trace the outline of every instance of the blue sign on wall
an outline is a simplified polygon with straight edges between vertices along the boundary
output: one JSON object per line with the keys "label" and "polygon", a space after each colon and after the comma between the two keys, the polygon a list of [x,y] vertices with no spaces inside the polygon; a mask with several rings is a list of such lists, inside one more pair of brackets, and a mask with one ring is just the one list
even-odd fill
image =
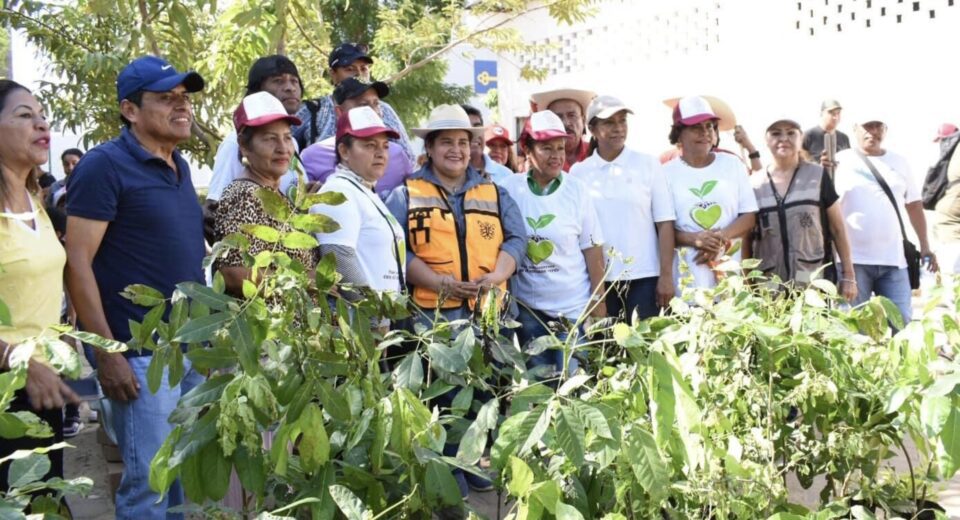
{"label": "blue sign on wall", "polygon": [[497,89],[497,61],[483,60],[474,60],[474,90],[476,94],[484,94],[493,89]]}

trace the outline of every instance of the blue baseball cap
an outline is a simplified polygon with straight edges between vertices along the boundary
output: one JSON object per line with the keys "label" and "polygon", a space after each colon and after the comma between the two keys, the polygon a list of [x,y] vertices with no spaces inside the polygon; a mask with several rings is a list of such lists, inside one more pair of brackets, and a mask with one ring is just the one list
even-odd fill
{"label": "blue baseball cap", "polygon": [[345,67],[350,65],[357,60],[364,60],[369,64],[373,64],[373,59],[368,56],[366,46],[353,43],[343,43],[332,51],[329,57],[329,65],[331,68],[338,67]]}
{"label": "blue baseball cap", "polygon": [[166,92],[182,84],[188,92],[202,91],[206,81],[195,71],[180,73],[170,64],[161,58],[149,55],[137,58],[127,65],[120,73],[117,78],[118,103],[139,90],[154,92]]}

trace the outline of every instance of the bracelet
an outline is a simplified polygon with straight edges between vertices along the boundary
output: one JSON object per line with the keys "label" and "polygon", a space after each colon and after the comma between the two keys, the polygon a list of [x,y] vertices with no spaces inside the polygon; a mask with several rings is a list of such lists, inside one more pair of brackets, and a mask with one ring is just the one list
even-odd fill
{"label": "bracelet", "polygon": [[757,150],[755,150],[755,151],[748,154],[748,158],[753,159],[759,159],[760,157],[760,152]]}
{"label": "bracelet", "polygon": [[851,279],[843,278],[839,281],[842,283],[850,283],[854,285],[857,285],[857,281],[855,279]]}

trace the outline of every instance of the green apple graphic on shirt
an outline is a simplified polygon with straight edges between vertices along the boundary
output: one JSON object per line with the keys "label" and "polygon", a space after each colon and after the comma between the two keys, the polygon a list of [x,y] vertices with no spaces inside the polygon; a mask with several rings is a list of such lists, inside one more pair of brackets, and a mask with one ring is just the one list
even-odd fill
{"label": "green apple graphic on shirt", "polygon": [[716,202],[708,201],[702,199],[715,188],[717,181],[711,180],[703,183],[700,188],[690,188],[691,192],[698,197],[701,201],[695,204],[690,213],[691,217],[695,223],[705,230],[710,230],[719,220],[722,215],[722,209]]}
{"label": "green apple graphic on shirt", "polygon": [[551,256],[554,251],[555,246],[553,242],[540,236],[537,231],[546,227],[555,219],[555,215],[551,214],[545,214],[536,219],[530,217],[526,217],[527,224],[533,229],[533,234],[529,239],[527,245],[527,255],[534,264],[539,264]]}

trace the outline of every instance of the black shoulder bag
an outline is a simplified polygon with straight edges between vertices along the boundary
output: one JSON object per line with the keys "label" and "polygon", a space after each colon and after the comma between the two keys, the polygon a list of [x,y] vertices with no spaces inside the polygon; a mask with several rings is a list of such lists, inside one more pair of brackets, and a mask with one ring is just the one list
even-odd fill
{"label": "black shoulder bag", "polygon": [[902,237],[903,247],[910,283],[911,289],[918,289],[920,285],[921,261],[921,256],[915,245],[907,239],[904,224],[894,196],[890,187],[879,173],[868,157],[859,150],[855,151],[865,163],[893,206],[898,219]]}

